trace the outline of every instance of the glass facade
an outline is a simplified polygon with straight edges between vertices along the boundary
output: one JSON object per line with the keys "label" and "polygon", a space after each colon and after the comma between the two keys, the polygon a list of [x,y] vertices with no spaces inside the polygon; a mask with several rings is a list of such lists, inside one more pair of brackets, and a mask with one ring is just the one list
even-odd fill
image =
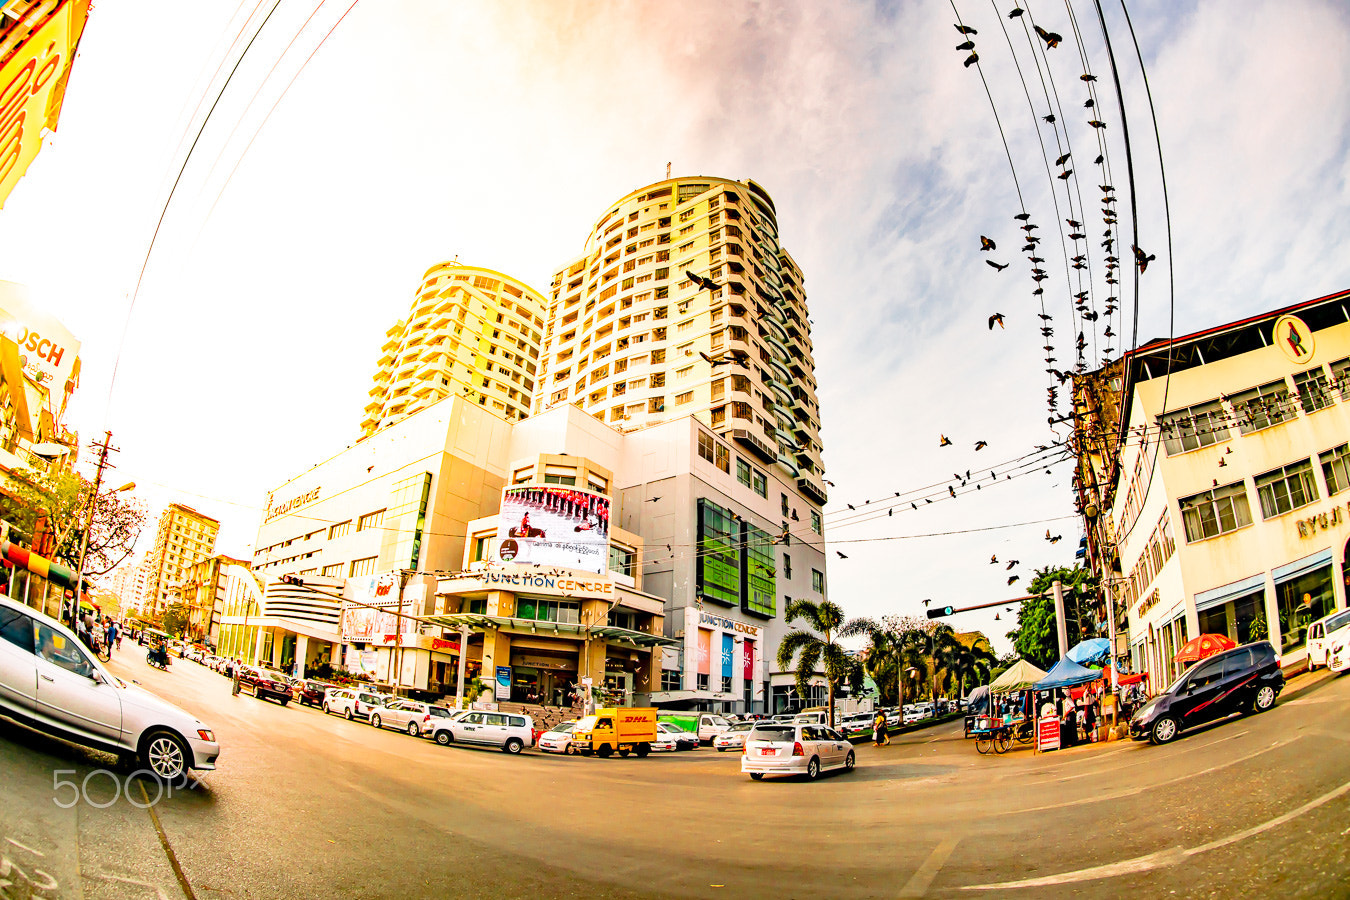
{"label": "glass facade", "polygon": [[776,612],[775,564],[773,544],[767,533],[747,523],[743,528],[743,537],[745,572],[745,593],[742,605],[744,611],[766,617],[773,617]]}
{"label": "glass facade", "polygon": [[1281,583],[1276,586],[1281,644],[1280,651],[1283,655],[1305,645],[1307,627],[1314,621],[1330,613],[1335,607],[1334,592],[1332,580],[1332,566],[1329,564],[1313,571]]}
{"label": "glass facade", "polygon": [[733,606],[741,603],[741,571],[739,559],[739,530],[729,511],[702,498],[698,501],[698,525],[697,592],[703,599]]}

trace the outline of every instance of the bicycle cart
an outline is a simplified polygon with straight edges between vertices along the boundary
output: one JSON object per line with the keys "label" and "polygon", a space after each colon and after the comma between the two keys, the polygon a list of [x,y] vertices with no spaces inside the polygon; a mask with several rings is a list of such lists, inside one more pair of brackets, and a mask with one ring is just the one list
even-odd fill
{"label": "bicycle cart", "polygon": [[970,734],[974,737],[977,751],[982,754],[988,754],[991,749],[997,754],[1005,753],[1011,745],[1014,739],[1014,726],[1021,721],[1005,721],[997,718],[983,717],[978,717]]}

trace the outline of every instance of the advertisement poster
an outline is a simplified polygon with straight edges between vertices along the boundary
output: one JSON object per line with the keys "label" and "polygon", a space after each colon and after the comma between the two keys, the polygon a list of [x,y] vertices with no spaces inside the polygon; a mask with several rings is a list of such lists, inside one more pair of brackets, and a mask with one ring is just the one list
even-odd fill
{"label": "advertisement poster", "polygon": [[497,560],[506,563],[579,569],[600,574],[608,572],[610,499],[602,494],[563,486],[518,486],[506,488],[503,492],[495,553]]}
{"label": "advertisement poster", "polygon": [[359,672],[375,678],[377,669],[378,655],[375,650],[366,650],[360,652],[359,661]]}
{"label": "advertisement poster", "polygon": [[726,678],[731,678],[733,673],[734,647],[734,640],[732,635],[724,633],[722,637],[721,660],[721,675]]}
{"label": "advertisement poster", "polygon": [[754,681],[754,641],[747,639],[743,645],[743,677],[747,683]]}
{"label": "advertisement poster", "polygon": [[1054,716],[1041,717],[1038,723],[1038,751],[1060,750],[1060,723],[1058,718]]}
{"label": "advertisement poster", "polygon": [[0,280],[0,333],[17,343],[21,367],[26,375],[45,385],[55,394],[59,394],[73,373],[81,344],[60,322],[31,304],[26,289],[21,285]]}
{"label": "advertisement poster", "polygon": [[496,666],[495,696],[497,700],[509,700],[511,692],[512,670],[511,666]]}
{"label": "advertisement poster", "polygon": [[344,604],[341,616],[341,633],[343,641],[349,643],[368,643],[380,646],[394,645],[400,629],[405,636],[418,634],[418,622],[409,616],[422,614],[423,610],[418,607],[417,597],[403,597],[403,618],[398,615],[400,603],[398,574],[386,573],[381,575],[352,578],[347,581],[345,595],[352,602]]}

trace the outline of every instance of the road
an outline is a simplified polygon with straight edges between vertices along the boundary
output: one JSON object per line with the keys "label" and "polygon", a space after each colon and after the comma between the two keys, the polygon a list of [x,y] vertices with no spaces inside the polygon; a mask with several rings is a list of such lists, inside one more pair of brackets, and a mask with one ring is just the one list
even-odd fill
{"label": "road", "polygon": [[[1324,678],[1266,714],[1213,725],[1164,747],[1124,742],[1039,755],[1020,749],[1003,756],[979,756],[954,723],[908,734],[885,748],[858,747],[858,770],[811,783],[795,780],[753,782],[739,774],[737,755],[702,751],[605,760],[446,747],[305,709],[230,694],[228,680],[191,662],[176,661],[168,674],[146,667],[138,647],[115,657],[112,669],[190,710],[214,728],[223,748],[219,767],[190,789],[156,798],[156,786],[117,768],[112,759],[0,721],[0,874],[0,896],[118,898],[507,897],[558,898],[823,897],[1350,897],[1350,678]],[[55,789],[53,779],[85,783],[79,803],[74,788]]]}

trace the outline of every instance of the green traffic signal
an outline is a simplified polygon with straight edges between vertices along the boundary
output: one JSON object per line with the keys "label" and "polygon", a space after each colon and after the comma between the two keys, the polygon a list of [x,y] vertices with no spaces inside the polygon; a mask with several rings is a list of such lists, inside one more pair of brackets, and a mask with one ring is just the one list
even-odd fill
{"label": "green traffic signal", "polygon": [[950,606],[928,609],[927,614],[929,619],[939,618],[952,615],[954,612],[954,607]]}

